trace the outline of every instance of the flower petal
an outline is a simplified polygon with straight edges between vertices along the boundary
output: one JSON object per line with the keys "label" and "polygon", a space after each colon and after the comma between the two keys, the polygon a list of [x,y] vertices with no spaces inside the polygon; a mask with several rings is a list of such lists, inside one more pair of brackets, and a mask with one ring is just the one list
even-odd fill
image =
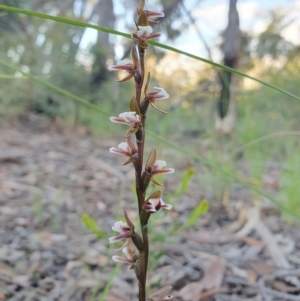
{"label": "flower petal", "polygon": [[175,172],[175,169],[171,168],[167,168],[165,169],[163,168],[167,165],[166,161],[158,160],[157,160],[154,165],[152,172],[152,175],[159,174],[170,174]]}
{"label": "flower petal", "polygon": [[161,169],[168,164],[165,162],[167,161],[157,160],[154,165],[153,169]]}
{"label": "flower petal", "polygon": [[129,229],[129,228],[125,222],[121,221],[117,221],[117,223],[116,221],[112,227],[112,230],[117,232],[122,233],[124,232],[124,229]]}
{"label": "flower petal", "polygon": [[140,123],[140,116],[135,112],[124,112],[120,114],[119,113],[119,117],[110,117],[110,121],[114,122],[115,123],[125,124],[130,126],[133,127],[137,127]]}
{"label": "flower petal", "polygon": [[129,233],[130,235],[129,235],[126,233],[122,233],[122,234],[115,236],[109,238],[109,242],[111,243],[115,243],[115,242],[124,240],[132,236],[131,235],[131,233]]}
{"label": "flower petal", "polygon": [[133,70],[133,65],[131,61],[127,59],[123,59],[125,60],[119,60],[116,65],[112,65],[108,67],[108,70],[112,71],[123,70],[128,72],[132,72]]}
{"label": "flower petal", "polygon": [[141,38],[142,37],[147,37],[152,34],[153,30],[151,26],[147,25],[149,26],[138,26],[138,29],[137,36]]}
{"label": "flower petal", "polygon": [[119,262],[128,264],[132,264],[131,260],[120,256],[114,255],[113,257],[112,255],[112,260],[116,261],[114,262]]}
{"label": "flower petal", "polygon": [[162,169],[153,171],[152,174],[152,175],[159,174],[171,174],[175,172],[175,169],[173,168],[169,168],[165,169]]}
{"label": "flower petal", "polygon": [[153,213],[161,209],[161,208],[169,210],[173,207],[171,206],[173,205],[167,204],[160,198],[152,198],[154,199],[149,199],[144,205],[143,209],[147,212]]}
{"label": "flower petal", "polygon": [[147,18],[150,17],[163,17],[166,15],[162,12],[154,11],[144,10],[145,13]]}

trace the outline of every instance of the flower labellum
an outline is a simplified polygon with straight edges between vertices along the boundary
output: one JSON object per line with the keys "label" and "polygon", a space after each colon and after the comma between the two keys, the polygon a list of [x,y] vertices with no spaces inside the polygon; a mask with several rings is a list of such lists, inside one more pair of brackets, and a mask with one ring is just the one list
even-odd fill
{"label": "flower labellum", "polygon": [[140,125],[140,118],[137,114],[136,112],[126,112],[119,114],[119,117],[110,117],[110,121],[115,122],[113,123],[118,123],[128,125],[132,127],[136,127],[136,126]]}
{"label": "flower labellum", "polygon": [[149,102],[152,103],[157,101],[158,100],[167,99],[169,98],[169,94],[162,88],[158,87],[154,87],[154,89],[159,90],[156,92],[152,92],[148,93],[147,97],[146,97]]}
{"label": "flower labellum", "polygon": [[137,33],[133,33],[131,37],[139,41],[139,46],[143,47],[141,48],[146,48],[149,46],[147,42],[147,40],[152,40],[157,38],[160,37],[160,33],[153,33],[153,30],[151,26],[147,25],[148,26],[142,26],[140,25],[139,24]]}
{"label": "flower labellum", "polygon": [[107,68],[111,71],[123,70],[128,72],[132,72],[133,70],[133,65],[131,61],[127,59],[123,59],[125,60],[119,60],[116,65],[112,65]]}
{"label": "flower labellum", "polygon": [[153,32],[153,31],[152,27],[148,25],[149,26],[138,26],[138,29],[137,36],[142,39],[147,39]]}
{"label": "flower labellum", "polygon": [[134,233],[125,222],[121,221],[117,221],[112,228],[112,230],[113,230],[120,233],[119,235],[112,237],[109,238],[110,243],[113,243],[118,241],[122,241],[132,237],[133,233]]}
{"label": "flower labellum", "polygon": [[111,71],[115,71],[122,70],[129,74],[124,78],[121,80],[119,80],[119,82],[123,82],[129,80],[134,76],[134,73],[135,69],[139,66],[134,65],[130,60],[126,59],[122,60],[118,60],[116,65],[112,65],[107,68]]}
{"label": "flower labellum", "polygon": [[133,162],[132,156],[138,151],[135,143],[134,142],[132,137],[130,136],[128,137],[127,138],[127,142],[123,142],[118,145],[118,148],[112,147],[109,150],[109,152],[114,154],[121,155],[129,158],[128,159],[128,160],[122,163],[122,165],[125,165],[130,163]]}
{"label": "flower labellum", "polygon": [[171,206],[173,205],[167,204],[160,198],[150,198],[144,205],[144,210],[147,212],[153,213],[156,212],[162,208],[165,209],[169,210],[173,207]]}
{"label": "flower labellum", "polygon": [[135,245],[130,241],[123,249],[122,247],[122,252],[124,253],[126,257],[116,256],[116,255],[111,258],[114,260],[114,261],[123,263],[128,264],[129,269],[132,269],[133,267],[134,262],[139,258],[139,252]]}
{"label": "flower labellum", "polygon": [[118,145],[118,148],[112,147],[108,150],[112,153],[125,156],[130,157],[131,157],[131,152],[126,142],[123,142]]}
{"label": "flower labellum", "polygon": [[166,161],[158,160],[157,160],[154,165],[152,171],[152,175],[159,174],[171,174],[175,172],[175,169],[171,168],[163,168],[167,165]]}

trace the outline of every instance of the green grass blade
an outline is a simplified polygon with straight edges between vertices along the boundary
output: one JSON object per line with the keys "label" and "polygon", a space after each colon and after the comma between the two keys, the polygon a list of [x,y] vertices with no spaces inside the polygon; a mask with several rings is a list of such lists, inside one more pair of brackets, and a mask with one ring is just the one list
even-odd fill
{"label": "green grass blade", "polygon": [[[169,146],[183,154],[188,156],[198,162],[204,164],[225,177],[229,179],[233,180],[257,193],[259,195],[265,197],[278,206],[279,208],[295,217],[300,220],[300,216],[296,213],[283,205],[279,202],[273,198],[269,196],[255,186],[248,183],[242,180],[238,177],[228,172],[222,168],[217,165],[213,162],[206,160],[195,154],[187,149],[183,148],[168,140],[163,137],[156,134],[148,130],[147,129],[147,134]],[[30,74],[24,72],[20,69],[0,59],[0,64],[9,68],[15,71],[21,72],[25,76],[40,84],[41,84],[76,101],[92,109],[100,112],[108,116],[114,115],[103,110],[98,106],[94,105],[83,99],[67,91],[52,84],[46,82]]]}
{"label": "green grass blade", "polygon": [[119,263],[117,263],[112,271],[103,291],[99,298],[99,301],[105,301],[107,297],[110,290],[111,285],[114,278],[119,270],[121,266],[121,264]]}
{"label": "green grass blade", "polygon": [[[189,53],[167,45],[152,41],[149,41],[149,44],[170,51],[183,55],[210,65],[249,79],[257,82],[263,85],[290,97],[299,101],[300,101],[300,97],[297,96],[283,89],[251,76],[232,68],[227,67],[209,60],[203,58]],[[4,10],[40,18],[54,21],[71,25],[87,28],[92,28],[105,33],[117,35],[132,39],[131,38],[131,35],[118,31],[104,27],[95,25],[66,18],[58,17],[36,12],[19,8],[4,5],[0,5],[0,10],[2,9]]]}
{"label": "green grass blade", "polygon": [[189,186],[190,181],[191,181],[195,174],[195,168],[193,167],[189,167],[183,174],[181,181],[181,184],[175,193],[175,197],[178,197],[187,191]]}
{"label": "green grass blade", "polygon": [[149,41],[149,44],[161,48],[189,57],[196,60],[204,62],[217,68],[219,68],[237,75],[252,80],[261,84],[276,91],[286,95],[299,101],[300,101],[300,97],[293,94],[281,88],[279,88],[273,85],[259,79],[246,74],[237,70],[214,62],[203,58],[178,49],[173,47],[156,42],[152,41]]}
{"label": "green grass blade", "polygon": [[85,213],[83,213],[81,219],[82,222],[85,228],[91,232],[99,238],[106,238],[107,236],[106,232],[99,227],[97,223],[89,214]]}
{"label": "green grass blade", "polygon": [[250,189],[255,192],[259,195],[264,197],[271,201],[273,203],[282,210],[290,214],[300,220],[300,216],[292,210],[283,205],[278,201],[265,193],[258,188],[242,180],[238,177],[233,174],[228,172],[214,163],[205,159],[182,147],[148,130],[147,133],[149,135],[163,143],[175,149],[181,153],[186,155],[198,162],[203,164],[209,167],[216,172],[220,173],[222,175],[227,178],[235,181],[245,187]]}
{"label": "green grass blade", "polygon": [[29,10],[19,8],[0,4],[0,10],[2,9],[3,10],[12,12],[31,16],[53,21],[63,23],[80,27],[96,29],[96,30],[110,34],[112,34],[122,36],[128,38],[132,38],[129,34],[118,31],[104,27],[87,23],[71,19],[54,16]]}
{"label": "green grass blade", "polygon": [[185,223],[182,228],[186,229],[187,228],[192,227],[196,224],[200,217],[206,213],[209,209],[209,202],[206,200],[202,200],[198,205],[197,207],[193,209]]}

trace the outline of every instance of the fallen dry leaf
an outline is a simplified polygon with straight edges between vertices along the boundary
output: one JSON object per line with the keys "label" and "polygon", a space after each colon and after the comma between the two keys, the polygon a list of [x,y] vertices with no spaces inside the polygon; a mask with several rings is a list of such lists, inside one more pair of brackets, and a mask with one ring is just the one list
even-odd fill
{"label": "fallen dry leaf", "polygon": [[226,265],[226,264],[225,260],[221,258],[218,258],[212,262],[205,272],[205,273],[204,277],[200,281],[204,290],[215,289],[220,287],[222,282]]}
{"label": "fallen dry leaf", "polygon": [[261,247],[265,247],[266,243],[262,241],[251,237],[245,236],[246,237],[241,237],[240,236],[239,241],[242,241],[249,245]]}
{"label": "fallen dry leaf", "polygon": [[225,286],[224,286],[222,287],[221,287],[217,289],[208,290],[208,291],[202,293],[202,294],[199,301],[205,301],[209,298],[215,295],[216,294],[221,293],[225,293],[229,291],[229,288]]}
{"label": "fallen dry leaf", "polygon": [[292,293],[299,292],[300,294],[300,287],[297,287],[289,285],[286,283],[282,281],[277,280],[273,280],[271,283],[272,286],[276,289],[283,292],[288,293]]}
{"label": "fallen dry leaf", "polygon": [[183,287],[176,295],[177,296],[181,298],[182,300],[187,301],[191,301],[198,300],[200,299],[203,288],[201,282],[192,282]]}
{"label": "fallen dry leaf", "polygon": [[261,260],[257,260],[253,261],[247,261],[247,265],[249,265],[252,270],[259,276],[265,276],[271,274],[273,271],[272,267],[265,261]]}
{"label": "fallen dry leaf", "polygon": [[216,258],[208,267],[205,272],[204,277],[199,281],[190,283],[181,289],[177,295],[181,297],[185,301],[189,301],[200,300],[203,291],[212,290],[217,291],[221,286],[225,270],[226,264],[225,260],[220,258]]}

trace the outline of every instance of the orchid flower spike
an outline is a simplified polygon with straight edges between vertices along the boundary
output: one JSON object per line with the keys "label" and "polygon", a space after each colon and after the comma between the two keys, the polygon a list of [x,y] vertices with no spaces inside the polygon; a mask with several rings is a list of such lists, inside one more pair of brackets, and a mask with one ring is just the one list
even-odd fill
{"label": "orchid flower spike", "polygon": [[116,65],[112,65],[108,67],[108,70],[113,71],[123,70],[124,71],[129,74],[126,77],[121,80],[118,81],[121,82],[122,82],[130,80],[134,75],[134,67],[133,63],[129,60],[127,59],[123,59],[125,60],[119,60]]}

